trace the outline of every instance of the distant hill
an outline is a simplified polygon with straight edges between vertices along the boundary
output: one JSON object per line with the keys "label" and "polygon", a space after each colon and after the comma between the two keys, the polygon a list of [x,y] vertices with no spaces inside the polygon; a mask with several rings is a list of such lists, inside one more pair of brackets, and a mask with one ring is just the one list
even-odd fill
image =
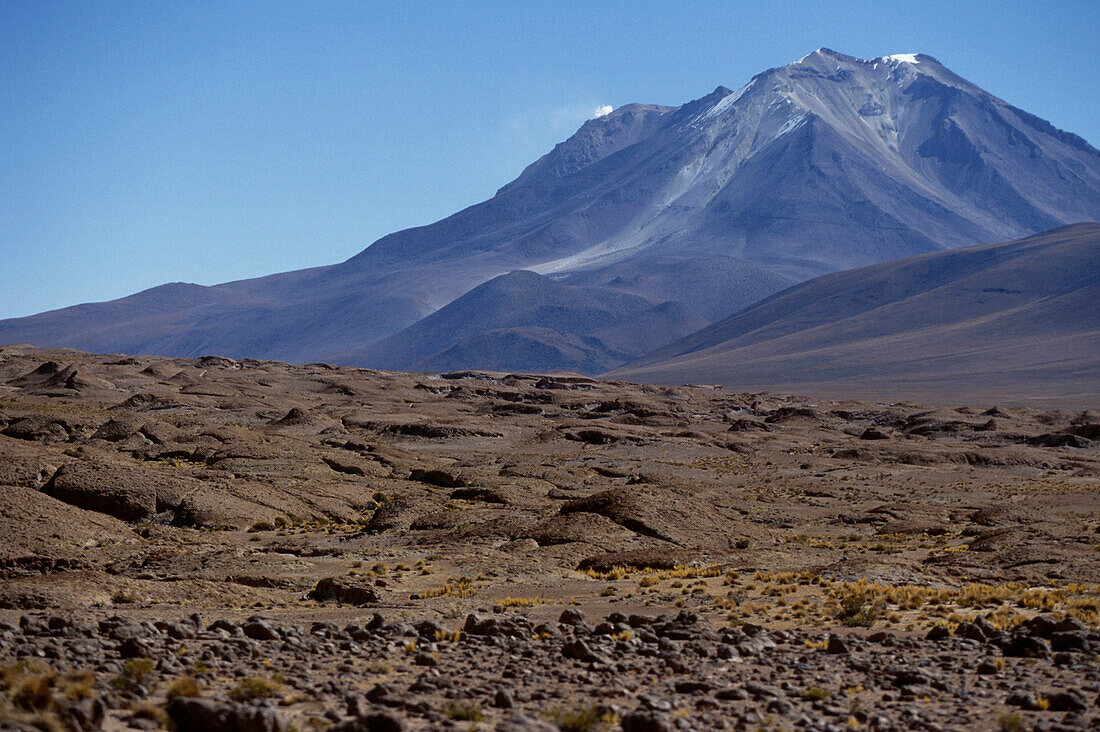
{"label": "distant hill", "polygon": [[[827,273],[932,251],[1011,239],[1071,223],[1100,220],[1100,153],[1080,138],[990,95],[924,54],[905,54],[864,60],[821,48],[791,64],[764,71],[735,92],[724,87],[677,108],[633,103],[590,121],[487,200],[433,224],[389,234],[344,263],[214,286],[168,285],[108,303],[96,303],[0,322],[0,342],[185,356],[210,353],[294,361],[339,361],[352,354],[357,365],[420,366],[432,344],[369,348],[399,332],[416,337],[409,327],[499,275],[528,269],[566,285],[597,288],[614,310],[612,291],[641,298],[652,307],[675,301],[682,314],[664,318],[652,313],[645,343],[672,341],[688,318],[720,319],[788,286]],[[483,329],[454,334],[479,343],[450,351],[447,364],[490,353],[531,354],[526,343],[570,343],[556,367],[567,368],[579,361],[593,365],[640,351],[627,338],[644,334],[630,320],[619,331],[592,335],[541,324],[553,332],[493,345]],[[400,351],[418,360],[391,360]],[[574,338],[597,337],[603,346]]]}
{"label": "distant hill", "polygon": [[339,360],[350,363],[368,363],[383,368],[442,371],[470,368],[496,370],[550,371],[562,369],[595,374],[672,341],[668,334],[686,335],[710,323],[681,304],[671,302],[655,306],[642,297],[600,288],[563,285],[530,271],[517,271],[489,281],[408,328],[361,351],[340,354]]}
{"label": "distant hill", "polygon": [[1100,405],[1100,224],[1080,224],[1011,242],[937,252],[828,275],[800,284],[605,375],[612,378],[659,383],[721,383],[732,388],[901,398],[908,396],[942,400],[967,395],[1022,402],[1058,399],[1079,405]]}

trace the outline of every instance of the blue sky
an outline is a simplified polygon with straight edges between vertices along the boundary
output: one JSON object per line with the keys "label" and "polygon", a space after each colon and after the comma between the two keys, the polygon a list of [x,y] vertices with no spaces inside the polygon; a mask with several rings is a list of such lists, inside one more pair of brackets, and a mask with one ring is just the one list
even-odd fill
{"label": "blue sky", "polygon": [[639,102],[678,105],[723,85],[736,88],[767,67],[783,65],[821,46],[862,57],[922,51],[1000,97],[1100,145],[1100,99],[1096,77],[1100,2],[887,2],[516,2],[508,0],[473,2],[52,2],[7,0],[0,12],[0,319],[87,301],[110,299],[169,281],[213,283],[345,260],[387,232],[431,222],[486,198],[603,106]]}

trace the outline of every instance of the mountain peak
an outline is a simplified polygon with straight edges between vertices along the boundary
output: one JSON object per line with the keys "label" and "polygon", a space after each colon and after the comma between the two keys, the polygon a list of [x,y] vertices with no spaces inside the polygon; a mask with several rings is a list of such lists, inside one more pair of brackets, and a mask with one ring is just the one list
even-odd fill
{"label": "mountain peak", "polygon": [[863,59],[847,55],[825,47],[821,47],[810,53],[805,55],[794,62],[791,65],[801,64],[810,62],[814,60],[823,59],[852,62],[853,61],[866,61]]}
{"label": "mountain peak", "polygon": [[813,63],[813,61],[826,60],[833,62],[873,66],[878,63],[907,64],[913,66],[918,66],[922,64],[934,64],[938,66],[943,66],[935,58],[927,54],[916,52],[890,54],[874,58],[864,58],[848,55],[828,48],[822,47],[798,59],[788,66],[794,66]]}
{"label": "mountain peak", "polygon": [[[179,286],[133,298],[0,323],[0,342],[74,346],[89,350],[200,355],[216,350],[226,355],[316,361],[354,352],[395,334],[501,274],[511,272],[464,301],[466,313],[491,300],[536,315],[532,297],[553,308],[579,293],[567,288],[556,302],[553,283],[582,276],[587,286],[641,297],[652,305],[673,299],[708,319],[723,317],[739,306],[800,280],[843,269],[948,248],[1009,239],[1076,221],[1100,220],[1100,153],[1083,141],[999,100],[922,53],[900,53],[863,60],[822,47],[798,62],[763,71],[734,92],[723,86],[678,108],[630,103],[588,121],[491,198],[435,223],[390,234],[343,264],[207,288]],[[642,320],[615,336],[579,317],[560,332],[599,339],[624,354],[622,333],[642,334]]]}

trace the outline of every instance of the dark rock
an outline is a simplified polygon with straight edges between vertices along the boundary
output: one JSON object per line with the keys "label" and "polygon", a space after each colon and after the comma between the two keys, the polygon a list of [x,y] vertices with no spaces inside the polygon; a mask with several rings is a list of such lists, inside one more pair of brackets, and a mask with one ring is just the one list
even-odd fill
{"label": "dark rock", "polygon": [[377,711],[359,715],[328,728],[329,732],[404,732],[406,725],[402,720],[386,712]]}
{"label": "dark rock", "polygon": [[722,700],[743,700],[748,698],[748,694],[742,689],[738,687],[730,687],[717,691],[715,694],[715,698]]}
{"label": "dark rock", "polygon": [[1087,634],[1083,631],[1068,631],[1066,632],[1056,632],[1051,635],[1049,639],[1051,647],[1054,651],[1065,652],[1085,652],[1087,643]]}
{"label": "dark rock", "polygon": [[171,623],[165,623],[162,629],[169,637],[177,640],[190,639],[195,637],[195,629],[191,624],[170,622]]}
{"label": "dark rock", "polygon": [[674,683],[674,689],[676,693],[685,694],[692,694],[698,692],[708,691],[713,688],[711,683],[701,680],[685,680]]}
{"label": "dark rock", "polygon": [[835,635],[830,635],[828,639],[826,650],[829,654],[841,655],[850,653],[848,646],[845,640]]}
{"label": "dark rock", "polygon": [[1003,652],[1005,656],[1029,658],[1049,658],[1053,652],[1049,642],[1039,637],[1018,634],[1011,637],[1004,647]]}
{"label": "dark rock", "polygon": [[1034,695],[1027,693],[1018,691],[1012,693],[1006,698],[1004,703],[1009,706],[1014,706],[1028,710],[1034,710],[1038,709],[1037,701]]}
{"label": "dark rock", "polygon": [[70,463],[62,466],[42,489],[43,493],[80,508],[106,514],[125,521],[147,520],[157,513],[157,490],[152,486],[135,480],[133,474],[83,463]]}
{"label": "dark rock", "polygon": [[783,695],[777,687],[763,683],[750,681],[745,683],[743,689],[756,700],[777,698]]}
{"label": "dark rock", "polygon": [[118,650],[121,656],[128,659],[133,658],[147,658],[153,656],[153,649],[143,640],[136,637],[131,637],[124,640],[120,645]]}
{"label": "dark rock", "polygon": [[1049,703],[1049,710],[1057,712],[1084,711],[1089,707],[1086,698],[1079,692],[1072,690],[1053,692],[1044,695]]}
{"label": "dark rock", "polygon": [[522,713],[523,712],[515,711],[505,720],[498,723],[496,727],[496,732],[560,732],[557,726]]}
{"label": "dark rock", "polygon": [[1083,632],[1087,631],[1087,627],[1078,619],[1071,617],[1066,617],[1056,623],[1054,627],[1054,632]]}
{"label": "dark rock", "polygon": [[928,674],[916,669],[903,669],[894,672],[892,681],[895,686],[899,688],[918,685],[925,686],[929,685],[931,680]]}
{"label": "dark rock", "polygon": [[930,629],[926,636],[926,640],[936,641],[943,640],[951,637],[951,632],[946,626],[938,625]]}
{"label": "dark rock", "polygon": [[138,433],[142,427],[142,422],[130,419],[117,417],[111,419],[100,427],[92,436],[93,439],[100,439],[112,442],[118,442],[126,439]]}
{"label": "dark rock", "polygon": [[441,487],[452,488],[459,488],[468,486],[468,481],[462,476],[456,473],[434,469],[418,469],[411,470],[409,479],[413,481],[421,482]]}
{"label": "dark rock", "polygon": [[439,623],[431,620],[424,620],[413,624],[421,638],[434,640],[447,631],[445,627]]}
{"label": "dark rock", "polygon": [[745,639],[737,644],[737,648],[742,656],[758,656],[763,652],[770,649],[775,648],[775,642],[769,637],[767,633],[760,633],[756,635]]}
{"label": "dark rock", "polygon": [[587,557],[578,563],[577,569],[582,571],[590,569],[600,572],[609,572],[615,567],[631,567],[639,569],[672,569],[681,564],[686,564],[696,558],[697,554],[688,550],[671,550],[663,549],[641,549],[602,553]]}
{"label": "dark rock", "polygon": [[372,703],[390,706],[401,706],[402,702],[396,688],[390,684],[384,683],[379,683],[372,687],[366,694],[366,699]]}
{"label": "dark rock", "polygon": [[419,511],[416,503],[404,498],[396,498],[382,504],[372,515],[365,528],[368,533],[379,533],[389,530],[400,529],[409,529],[416,518]]}
{"label": "dark rock", "polygon": [[973,640],[981,642],[986,639],[986,635],[979,626],[971,622],[963,621],[957,627],[955,631],[955,636],[961,638]]}
{"label": "dark rock", "polygon": [[493,698],[493,706],[497,708],[506,709],[510,709],[514,707],[514,702],[510,694],[505,689],[498,689]]}
{"label": "dark rock", "polygon": [[41,416],[33,416],[17,420],[3,429],[0,434],[17,439],[46,442],[66,442],[71,439],[73,426],[63,420]]}
{"label": "dark rock", "polygon": [[280,637],[277,631],[265,621],[261,620],[252,620],[242,625],[242,630],[245,636],[256,640],[265,641],[275,640]]}
{"label": "dark rock", "polygon": [[225,619],[218,619],[208,626],[207,630],[212,631],[223,631],[232,635],[236,634],[239,629],[239,626]]}
{"label": "dark rock", "polygon": [[355,715],[352,719],[341,722],[328,728],[329,732],[405,732],[405,722],[384,711],[370,711]]}
{"label": "dark rock", "polygon": [[206,699],[183,697],[175,697],[167,702],[166,711],[176,728],[177,732],[283,732],[285,725],[276,713],[270,709],[239,704],[221,703]]}
{"label": "dark rock", "polygon": [[320,601],[334,600],[338,603],[363,607],[381,603],[381,598],[377,590],[369,584],[369,580],[348,576],[337,576],[320,579],[310,592],[308,598]]}
{"label": "dark rock", "polygon": [[366,476],[368,471],[362,466],[352,461],[330,457],[323,457],[322,459],[325,464],[334,471],[344,474],[359,476]]}
{"label": "dark rock", "polygon": [[605,430],[591,428],[587,429],[572,430],[562,433],[566,439],[596,445],[603,445],[615,443],[619,440],[619,435],[613,433]]}
{"label": "dark rock", "polygon": [[672,732],[673,726],[664,715],[652,710],[636,710],[623,716],[621,720],[621,728],[623,732]]}
{"label": "dark rock", "polygon": [[773,699],[766,704],[765,711],[770,714],[785,715],[789,714],[793,708],[793,705],[788,701],[781,699]]}
{"label": "dark rock", "polygon": [[1057,630],[1058,621],[1047,615],[1038,615],[1020,624],[1019,629],[1034,637],[1043,638],[1048,638]]}
{"label": "dark rock", "polygon": [[490,487],[469,487],[456,489],[451,494],[451,498],[455,499],[507,505],[513,504],[522,498],[521,492],[513,488],[497,486]]}
{"label": "dark rock", "polygon": [[559,623],[567,625],[584,625],[585,621],[583,613],[580,611],[572,608],[568,608],[561,613],[558,620]]}
{"label": "dark rock", "polygon": [[85,699],[76,701],[61,701],[57,703],[57,716],[66,724],[67,728],[75,730],[94,730],[100,728],[105,717],[106,707],[102,699]]}
{"label": "dark rock", "polygon": [[583,640],[577,639],[565,644],[562,648],[562,655],[568,658],[579,660],[586,662],[593,662],[602,660],[602,657],[593,652],[591,648]]}

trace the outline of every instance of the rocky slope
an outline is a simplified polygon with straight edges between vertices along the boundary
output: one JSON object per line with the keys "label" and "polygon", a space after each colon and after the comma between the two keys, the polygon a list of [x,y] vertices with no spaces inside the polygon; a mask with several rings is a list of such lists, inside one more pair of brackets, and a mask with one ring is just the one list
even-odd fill
{"label": "rocky slope", "polygon": [[[342,264],[209,287],[171,284],[113,302],[86,305],[0,323],[0,342],[195,356],[210,352],[302,362],[356,357],[355,365],[375,365],[369,346],[411,325],[494,277],[526,268],[573,285],[595,286],[640,296],[654,306],[670,300],[712,322],[794,282],[833,271],[945,248],[1004,240],[1071,223],[1100,219],[1100,153],[1083,141],[979,89],[926,55],[906,55],[864,60],[821,49],[790,65],[766,71],[735,92],[724,88],[677,108],[630,104],[588,123],[490,199],[433,224],[391,234]],[[557,330],[536,340],[554,342],[568,365],[585,333]],[[473,332],[464,332],[499,361],[516,344]],[[623,339],[612,332],[603,343],[616,352]],[[656,340],[678,336],[674,319]]]}
{"label": "rocky slope", "polygon": [[668,383],[712,382],[754,389],[785,388],[815,392],[953,399],[963,394],[1020,402],[1043,399],[1092,405],[1100,404],[1100,311],[1094,306],[1100,296],[1100,224],[1082,224],[1013,242],[939,252],[829,275],[804,283],[610,373],[611,377]]}

